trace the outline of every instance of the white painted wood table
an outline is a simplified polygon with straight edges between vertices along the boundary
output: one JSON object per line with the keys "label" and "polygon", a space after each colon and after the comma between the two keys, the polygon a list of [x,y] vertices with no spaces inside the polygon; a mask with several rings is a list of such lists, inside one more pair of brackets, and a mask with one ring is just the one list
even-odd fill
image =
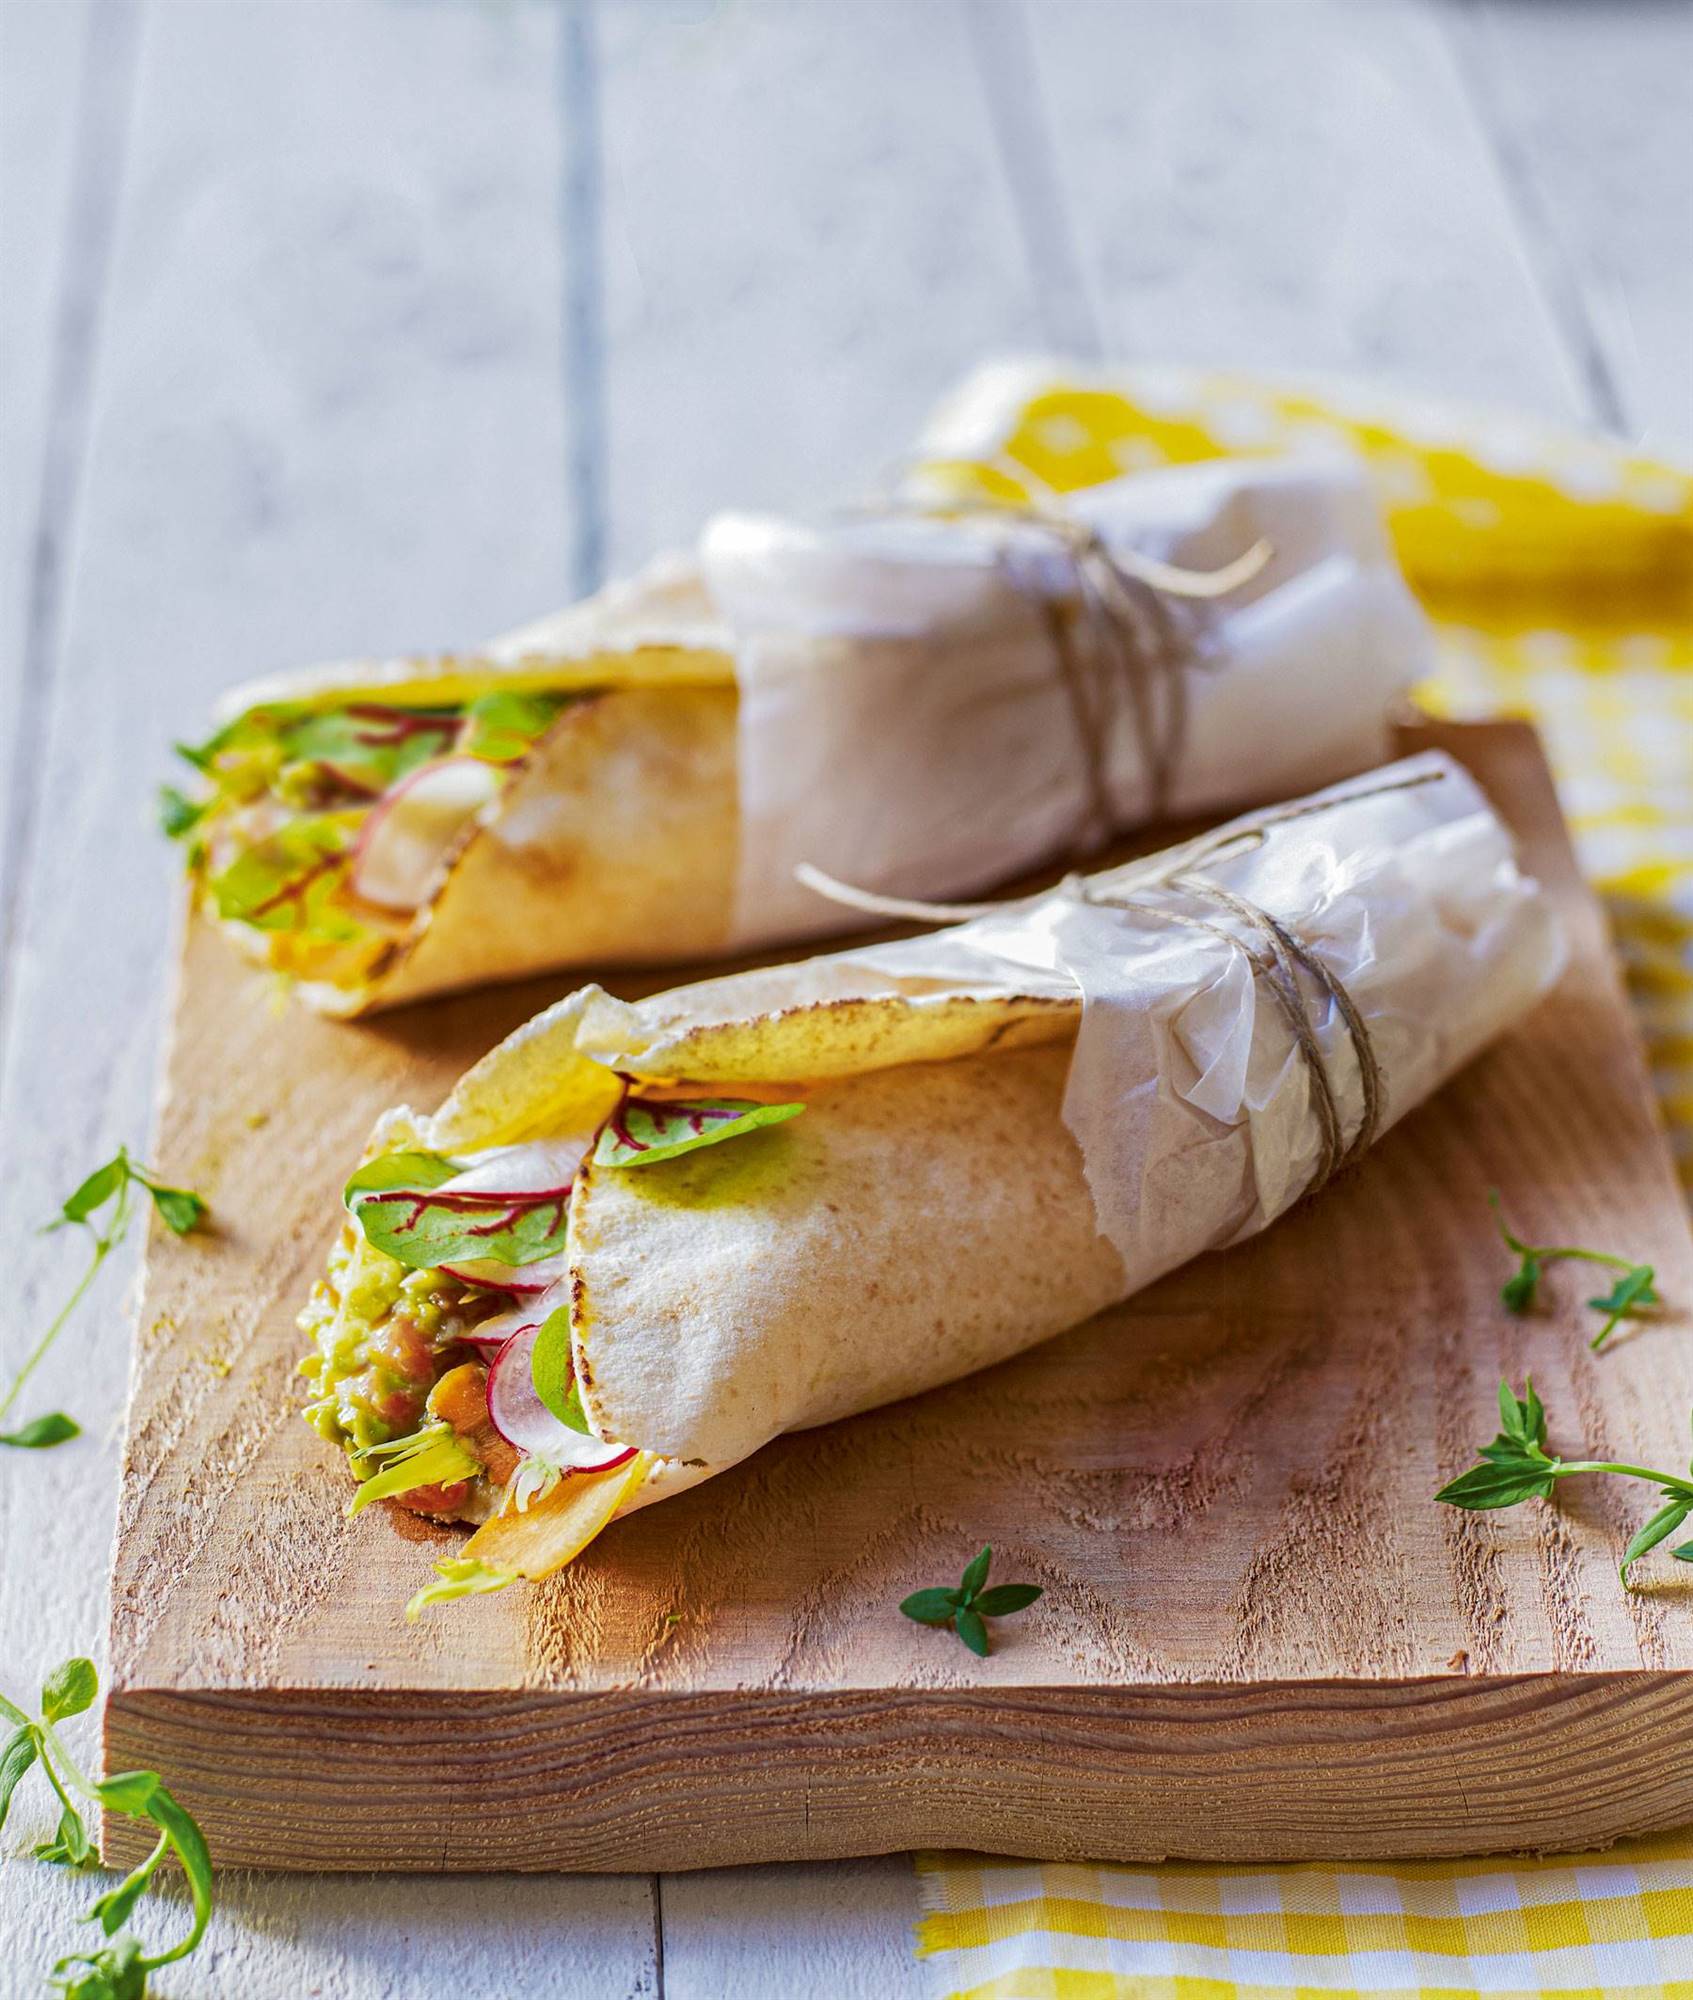
{"label": "white painted wood table", "polygon": [[[0,0],[0,1230],[13,1291],[0,1331],[7,1374],[74,1276],[71,1246],[33,1231],[90,1163],[145,1133],[163,989],[172,860],[146,831],[153,783],[225,683],[304,658],[474,642],[687,534],[712,505],[818,505],[863,488],[895,455],[932,399],[980,355],[1010,348],[1334,368],[1607,424],[1666,452],[1692,447],[1693,12],[1682,5],[1319,0],[1004,0],[617,0],[549,5],[302,0]],[[513,1996],[885,1996],[918,1991],[909,1860],[652,1878],[226,1878],[211,1939],[160,1987],[176,2000]],[[76,1410],[90,1435],[60,1452],[0,1462],[0,1687],[29,1690],[47,1665],[99,1642],[128,1344],[121,1269],[111,1269],[41,1379],[38,1403]],[[19,1858],[0,1869],[0,1987],[22,1994],[71,1938],[87,1884]],[[36,1807],[7,1829],[14,1855],[40,1834]]]}

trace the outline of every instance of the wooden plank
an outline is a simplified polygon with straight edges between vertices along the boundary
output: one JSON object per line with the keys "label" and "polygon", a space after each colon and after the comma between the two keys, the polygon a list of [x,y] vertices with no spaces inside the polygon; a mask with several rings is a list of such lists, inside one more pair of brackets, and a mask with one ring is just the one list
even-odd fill
{"label": "wooden plank", "polygon": [[[139,46],[140,87],[93,379],[97,385],[61,629],[62,660],[38,762],[41,830],[9,968],[17,983],[3,1082],[1,1242],[14,1289],[0,1335],[8,1370],[75,1280],[81,1250],[35,1229],[92,1162],[147,1131],[175,862],[146,828],[171,736],[199,731],[212,695],[246,673],[316,655],[468,640],[557,602],[566,587],[571,528],[564,482],[556,16],[549,10],[430,9],[355,4],[334,8],[163,6],[148,16]],[[390,1883],[376,1896],[356,1880],[309,1899],[298,1884],[230,1877],[212,1941],[169,1985],[184,2000],[245,1992],[358,1996],[423,1981],[426,1949],[458,1993],[546,1988],[588,1999],[657,1989],[648,1883],[466,1883],[450,1898]],[[98,1649],[128,1353],[118,1258],[31,1392],[29,1409],[70,1408],[88,1429],[79,1443],[0,1466],[0,1687],[26,1691],[64,1655]],[[45,1966],[77,1940],[89,1883],[43,1867],[0,1872],[7,1946],[20,1966]],[[20,1795],[7,1846],[39,1837],[45,1810]],[[22,102],[8,64],[6,114]],[[55,114],[75,128],[74,89]]]}
{"label": "wooden plank", "polygon": [[[1693,1247],[1597,907],[1579,884],[1537,743],[1520,725],[1439,732],[1473,761],[1570,914],[1576,959],[1557,995],[1322,1200],[1228,1257],[1207,1259],[1054,1344],[954,1388],[769,1447],[747,1466],[619,1526],[560,1578],[406,1627],[399,1606],[453,1533],[404,1517],[343,1520],[344,1475],[297,1417],[292,1317],[332,1234],[336,1188],[376,1110],[400,1098],[424,1105],[546,990],[487,993],[351,1029],[272,1010],[215,939],[191,929],[161,1143],[166,1168],[208,1189],[224,1220],[216,1238],[152,1243],[114,1578],[109,1757],[166,1767],[226,1854],[305,1866],[684,1867],[949,1844],[1041,1854],[1375,1855],[1598,1841],[1693,1814],[1693,1776],[1651,1747],[1693,1707],[1693,1630],[1673,1615],[1674,1580],[1624,1596],[1613,1568],[1632,1519],[1628,1495],[1578,1493],[1568,1507],[1478,1520],[1431,1502],[1490,1426],[1494,1385],[1531,1367],[1561,1425],[1556,1441],[1682,1458],[1693,1368],[1673,1318],[1605,1358],[1587,1353],[1578,1285],[1542,1320],[1505,1316],[1487,1188],[1540,1240],[1599,1239],[1652,1255],[1670,1299],[1693,1298]],[[1048,1593],[986,1664],[896,1616],[906,1590],[951,1574],[984,1538]],[[499,1800],[449,1851],[438,1814],[463,1785],[491,1783]],[[362,1799],[356,1826],[329,1810],[353,1783]]]}
{"label": "wooden plank", "polygon": [[1513,0],[1511,6],[1467,4],[1450,12],[1455,42],[1498,154],[1535,264],[1583,375],[1593,418],[1663,455],[1693,454],[1693,124],[1688,115],[1688,76],[1693,73],[1693,10],[1658,0],[1617,0],[1601,9],[1571,7],[1552,0]]}
{"label": "wooden plank", "polygon": [[971,37],[959,5],[857,0],[852,7],[751,6],[709,11],[641,1],[601,11],[606,179],[608,558],[614,571],[694,536],[708,512],[727,507],[816,508],[862,497],[910,445],[933,400],[986,352],[1030,346],[1043,335],[977,77]]}
{"label": "wooden plank", "polygon": [[1050,114],[1061,179],[1110,354],[1123,359],[1338,371],[1456,396],[1492,398],[1566,415],[1582,400],[1521,248],[1514,218],[1437,19],[1415,6],[1308,0],[1297,6],[1211,0],[1201,11],[1147,1],[1110,8],[1063,0],[1029,10],[1043,95]]}

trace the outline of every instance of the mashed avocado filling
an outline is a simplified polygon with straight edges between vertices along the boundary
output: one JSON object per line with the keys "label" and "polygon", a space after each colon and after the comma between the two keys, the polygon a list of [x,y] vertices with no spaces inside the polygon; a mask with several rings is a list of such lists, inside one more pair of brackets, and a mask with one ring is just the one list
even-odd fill
{"label": "mashed avocado filling", "polygon": [[277,971],[349,985],[369,975],[410,922],[413,911],[389,894],[374,900],[358,865],[361,848],[381,814],[434,767],[469,758],[505,776],[518,767],[575,694],[499,687],[462,701],[428,706],[363,700],[331,705],[279,702],[251,708],[201,745],[177,747],[207,785],[198,799],[167,786],[160,797],[163,829],[185,846],[188,869],[204,901],[219,917],[263,934],[267,960]]}

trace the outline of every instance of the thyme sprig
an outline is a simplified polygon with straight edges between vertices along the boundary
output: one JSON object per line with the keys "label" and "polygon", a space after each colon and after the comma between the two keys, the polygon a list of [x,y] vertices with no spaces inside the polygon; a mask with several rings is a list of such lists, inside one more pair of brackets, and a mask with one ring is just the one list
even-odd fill
{"label": "thyme sprig", "polygon": [[1004,1584],[985,1589],[992,1557],[991,1546],[984,1546],[964,1569],[957,1589],[938,1587],[917,1591],[904,1599],[899,1608],[903,1614],[917,1622],[937,1626],[950,1626],[965,1646],[982,1658],[992,1651],[984,1619],[1007,1616],[1027,1608],[1044,1594],[1041,1587],[1029,1584]]}
{"label": "thyme sprig", "polygon": [[[77,1657],[62,1664],[43,1684],[40,1714],[34,1718],[0,1695],[0,1717],[15,1726],[0,1750],[0,1827],[4,1824],[16,1788],[31,1769],[39,1767],[60,1803],[60,1817],[54,1837],[33,1849],[38,1859],[80,1870],[96,1864],[95,1846],[76,1799],[151,1823],[159,1836],[148,1856],[120,1882],[96,1899],[84,1918],[99,1925],[106,1942],[89,1951],[70,1954],[55,1962],[50,1979],[64,2000],[145,2000],[148,1973],[186,1957],[201,1942],[212,1912],[213,1873],[209,1850],[197,1824],[152,1771],[132,1771],[98,1782],[88,1780],[57,1732],[56,1724],[90,1708],[99,1689],[93,1661]],[[189,1883],[193,1913],[189,1932],[171,1948],[149,1954],[141,1940],[122,1928],[165,1859],[175,1855]]]}
{"label": "thyme sprig", "polygon": [[[27,1380],[43,1359],[90,1288],[103,1263],[124,1238],[131,1219],[134,1189],[143,1189],[170,1230],[183,1236],[201,1225],[209,1210],[199,1194],[162,1183],[150,1170],[137,1164],[121,1146],[113,1157],[84,1178],[42,1233],[75,1226],[86,1231],[92,1243],[90,1262],[68,1299],[48,1326],[0,1398],[0,1419],[4,1419]],[[0,1445],[42,1449],[78,1436],[80,1425],[60,1411],[34,1419],[16,1431],[0,1432]]]}
{"label": "thyme sprig", "polygon": [[[1606,1474],[1643,1480],[1658,1487],[1664,1503],[1629,1540],[1618,1571],[1626,1587],[1630,1566],[1675,1533],[1693,1510],[1693,1477],[1669,1474],[1627,1462],[1561,1459],[1546,1451],[1547,1416],[1530,1380],[1519,1399],[1506,1380],[1499,1387],[1500,1433],[1478,1452],[1480,1463],[1442,1488],[1435,1497],[1438,1501],[1471,1511],[1494,1511],[1531,1498],[1550,1499],[1558,1480],[1581,1475]],[[1677,1560],[1693,1562],[1692,1539],[1669,1551]]]}
{"label": "thyme sprig", "polygon": [[1654,1267],[1635,1263],[1624,1257],[1578,1245],[1529,1245],[1513,1232],[1504,1216],[1498,1191],[1490,1192],[1503,1242],[1519,1257],[1519,1266],[1501,1289],[1501,1300],[1512,1313],[1523,1314],[1535,1303],[1546,1264],[1572,1259],[1597,1264],[1620,1273],[1609,1294],[1587,1300],[1588,1307],[1605,1315],[1604,1323],[1588,1344],[1594,1352],[1602,1349],[1619,1323],[1661,1303],[1654,1287]]}

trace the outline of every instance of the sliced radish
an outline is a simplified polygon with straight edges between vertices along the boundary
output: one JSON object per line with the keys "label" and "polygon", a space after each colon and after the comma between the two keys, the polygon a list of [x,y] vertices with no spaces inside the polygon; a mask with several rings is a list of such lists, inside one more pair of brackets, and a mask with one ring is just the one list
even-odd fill
{"label": "sliced radish", "polygon": [[492,1199],[537,1200],[566,1195],[594,1137],[586,1136],[561,1140],[546,1140],[490,1149],[472,1156],[472,1164],[442,1185],[436,1192],[443,1194],[474,1194]]}
{"label": "sliced radish", "polygon": [[518,1332],[538,1327],[532,1311],[519,1308],[500,1313],[480,1322],[461,1337],[464,1343],[478,1349],[483,1359],[490,1362],[497,1357],[499,1350]]}
{"label": "sliced radish", "polygon": [[487,1391],[490,1418],[502,1437],[519,1450],[539,1456],[564,1469],[574,1471],[604,1470],[633,1456],[636,1448],[583,1435],[563,1423],[546,1407],[534,1386],[532,1372],[533,1348],[540,1327],[530,1326],[516,1331],[499,1352],[489,1372]]}
{"label": "sliced radish", "polygon": [[561,1253],[524,1266],[511,1266],[492,1259],[468,1260],[439,1267],[445,1274],[467,1285],[506,1292],[527,1298],[539,1295],[567,1275],[568,1263],[565,1254]]}
{"label": "sliced radish", "polygon": [[499,792],[502,780],[498,767],[474,757],[452,757],[419,767],[384,794],[365,819],[354,848],[349,880],[356,894],[379,907],[410,911],[419,908],[432,890],[437,875],[467,823]]}

